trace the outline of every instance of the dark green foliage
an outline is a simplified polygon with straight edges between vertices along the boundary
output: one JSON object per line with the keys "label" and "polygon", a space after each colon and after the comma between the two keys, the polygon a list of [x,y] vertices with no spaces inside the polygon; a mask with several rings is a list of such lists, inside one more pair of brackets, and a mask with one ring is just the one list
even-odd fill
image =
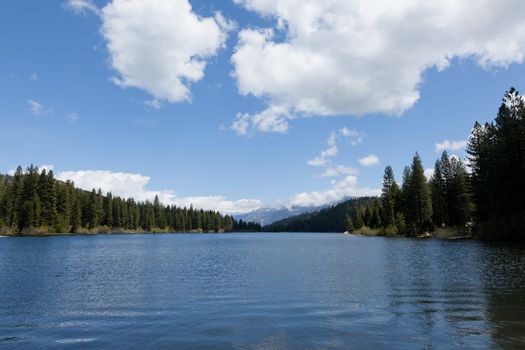
{"label": "dark green foliage", "polygon": [[431,180],[433,212],[434,223],[438,226],[443,227],[456,227],[461,230],[465,229],[467,224],[472,220],[474,205],[472,201],[470,178],[462,161],[454,157],[450,158],[446,152],[443,152],[441,159],[436,161],[434,170],[434,174]]}
{"label": "dark green foliage", "polygon": [[96,232],[102,227],[105,231],[113,229],[121,231],[153,231],[200,232],[261,231],[260,224],[235,220],[230,216],[222,216],[219,212],[182,208],[171,206],[164,206],[156,196],[153,203],[148,201],[136,203],[133,199],[114,198],[110,192],[103,197],[101,190],[83,191],[74,187],[73,183],[55,181],[52,170],[39,172],[36,167],[30,166],[24,171],[19,166],[13,176],[0,176],[0,228],[6,226],[18,233],[54,233],[79,232],[87,229]]}
{"label": "dark green foliage", "polygon": [[378,228],[382,227],[381,209],[379,203],[379,201],[375,201],[373,206],[372,213],[372,217],[370,225],[370,227],[374,228]]}
{"label": "dark green foliage", "polygon": [[373,221],[373,212],[374,204],[378,200],[375,198],[358,198],[346,201],[314,213],[303,214],[278,221],[274,223],[264,227],[264,231],[275,232],[336,232],[353,231],[348,229],[350,220],[354,229],[359,229],[364,226],[363,217],[363,212],[370,210],[370,221]]}
{"label": "dark green foliage", "polygon": [[355,229],[360,229],[364,227],[365,225],[365,223],[363,219],[363,212],[362,208],[358,207],[356,211],[355,224]]}
{"label": "dark green foliage", "polygon": [[430,195],[430,191],[427,180],[424,174],[424,170],[421,159],[417,152],[413,159],[410,171],[410,180],[408,186],[408,192],[406,195],[406,206],[407,210],[405,214],[408,225],[412,227],[412,233],[416,233],[427,229],[432,226],[432,205]]}
{"label": "dark green foliage", "polygon": [[349,232],[353,232],[354,230],[353,220],[349,214],[347,214],[345,218],[345,231]]}
{"label": "dark green foliage", "polygon": [[[434,224],[440,227],[445,227],[449,221],[448,216],[446,193],[447,193],[446,184],[442,171],[442,167],[443,163],[438,159],[435,164],[433,176],[430,181],[432,194],[433,218]],[[446,152],[443,153],[445,156]]]}
{"label": "dark green foliage", "polygon": [[474,201],[476,205],[475,218],[480,236],[484,238],[521,240],[525,239],[525,234],[523,230],[525,226],[525,170],[525,102],[516,89],[511,88],[505,95],[494,122],[482,125],[476,122],[471,133],[467,149],[471,171],[473,194]]}
{"label": "dark green foliage", "polygon": [[399,187],[395,179],[393,170],[390,166],[386,166],[383,181],[383,186],[381,200],[383,216],[384,219],[383,222],[384,227],[395,225],[395,216],[398,203],[397,203],[399,195]]}

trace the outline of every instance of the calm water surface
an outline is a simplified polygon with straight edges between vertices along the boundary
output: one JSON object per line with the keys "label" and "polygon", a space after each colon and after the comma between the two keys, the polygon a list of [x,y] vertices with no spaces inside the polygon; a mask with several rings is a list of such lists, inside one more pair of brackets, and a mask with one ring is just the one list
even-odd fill
{"label": "calm water surface", "polygon": [[459,242],[351,237],[334,234],[226,234],[222,235],[129,235],[34,238],[0,238],[0,349],[154,349],[195,348],[272,349],[449,349],[525,349],[525,248],[511,245],[496,245],[472,241]]}

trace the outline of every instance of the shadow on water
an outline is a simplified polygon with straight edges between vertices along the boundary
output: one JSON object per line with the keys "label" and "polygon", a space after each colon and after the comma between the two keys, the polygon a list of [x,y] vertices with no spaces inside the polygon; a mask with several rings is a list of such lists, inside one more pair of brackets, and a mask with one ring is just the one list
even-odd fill
{"label": "shadow on water", "polygon": [[521,349],[525,348],[525,250],[523,246],[503,246],[473,241],[463,242],[400,240],[392,240],[386,253],[385,268],[388,272],[391,311],[394,315],[392,325],[396,330],[392,333],[404,335],[399,341],[406,343],[423,344],[429,348],[438,344],[445,344],[449,347],[466,348],[488,348]]}
{"label": "shadow on water", "polygon": [[491,323],[492,336],[497,345],[504,349],[525,349],[525,244],[493,243],[484,243],[482,268],[481,275],[486,293],[487,303],[486,317]]}

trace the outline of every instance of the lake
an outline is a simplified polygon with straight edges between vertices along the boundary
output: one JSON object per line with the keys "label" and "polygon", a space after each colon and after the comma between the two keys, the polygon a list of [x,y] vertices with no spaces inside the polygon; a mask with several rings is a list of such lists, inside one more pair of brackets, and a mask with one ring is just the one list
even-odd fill
{"label": "lake", "polygon": [[276,234],[242,234],[108,235],[36,238],[0,238],[0,349],[167,349],[184,348],[207,349],[431,349],[525,349],[525,247],[514,245],[499,245],[473,241],[454,242],[446,241],[354,237],[335,234]]}

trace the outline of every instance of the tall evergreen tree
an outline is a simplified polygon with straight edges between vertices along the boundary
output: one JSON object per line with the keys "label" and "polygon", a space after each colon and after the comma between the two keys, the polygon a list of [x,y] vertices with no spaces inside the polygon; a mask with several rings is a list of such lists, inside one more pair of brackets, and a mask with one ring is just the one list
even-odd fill
{"label": "tall evergreen tree", "polygon": [[407,224],[411,227],[411,233],[414,234],[426,230],[431,229],[432,223],[432,206],[429,188],[420,157],[418,153],[414,156],[410,170],[407,175],[408,184],[404,185],[403,194],[405,198]]}
{"label": "tall evergreen tree", "polygon": [[53,171],[51,169],[48,174],[44,168],[41,173],[38,188],[39,186],[41,209],[41,224],[46,227],[50,228],[54,228],[57,222],[57,196],[54,177]]}
{"label": "tall evergreen tree", "polygon": [[442,162],[438,159],[435,164],[434,171],[433,175],[430,181],[431,187],[432,198],[433,216],[433,222],[437,225],[443,227],[447,225],[448,221],[447,212],[446,189],[446,185],[445,180],[442,173]]}
{"label": "tall evergreen tree", "polygon": [[396,202],[398,198],[399,187],[395,179],[393,170],[390,166],[386,166],[383,178],[383,185],[381,199],[382,205],[383,219],[383,223],[384,227],[390,227],[395,225],[396,208],[397,206]]}

